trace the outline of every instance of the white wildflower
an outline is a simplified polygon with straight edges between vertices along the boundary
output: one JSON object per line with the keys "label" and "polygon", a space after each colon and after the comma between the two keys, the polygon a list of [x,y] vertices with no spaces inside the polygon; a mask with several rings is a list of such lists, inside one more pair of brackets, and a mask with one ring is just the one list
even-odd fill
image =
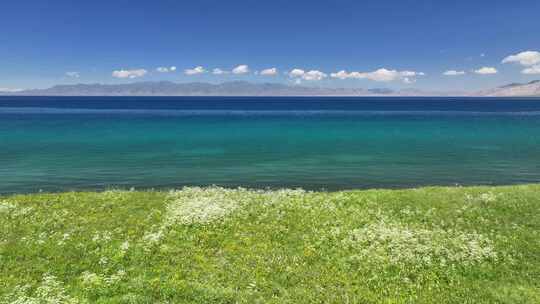
{"label": "white wildflower", "polygon": [[70,235],[69,233],[65,233],[61,236],[63,237],[56,243],[60,246],[61,246],[65,245],[66,244],[64,243],[70,239]]}
{"label": "white wildflower", "polygon": [[16,210],[17,207],[13,204],[7,201],[3,200],[1,201],[0,202],[0,214],[7,214],[12,212]]}
{"label": "white wildflower", "polygon": [[144,234],[143,240],[145,243],[145,247],[147,247],[151,246],[160,242],[164,235],[163,229],[162,231],[161,229],[156,232],[149,233],[145,235]]}
{"label": "white wildflower", "polygon": [[125,241],[120,245],[120,249],[122,252],[126,252],[129,248],[130,246],[129,241],[125,240],[127,241]]}
{"label": "white wildflower", "polygon": [[112,236],[111,232],[107,231],[102,231],[104,232],[96,232],[92,238],[92,241],[98,243],[107,243],[112,240]]}
{"label": "white wildflower", "polygon": [[108,260],[107,257],[101,257],[98,263],[99,263],[99,265],[103,267],[107,265],[108,264]]}
{"label": "white wildflower", "polygon": [[37,244],[41,245],[45,244],[48,238],[48,236],[46,232],[41,232],[38,236],[38,238],[36,242]]}
{"label": "white wildflower", "polygon": [[14,217],[22,217],[26,215],[32,211],[34,209],[31,207],[21,207],[14,204],[8,201],[4,200],[0,200],[0,216],[3,215],[10,215]]}
{"label": "white wildflower", "polygon": [[470,203],[478,202],[483,203],[490,203],[495,202],[498,198],[499,195],[495,194],[492,192],[486,192],[476,196],[475,195],[467,194],[465,196],[465,200],[469,202]]}
{"label": "white wildflower", "polygon": [[479,197],[479,199],[481,202],[488,203],[496,201],[497,197],[498,196],[491,192],[487,192],[489,193],[482,193]]}
{"label": "white wildflower", "polygon": [[101,276],[92,272],[90,272],[86,271],[82,273],[81,278],[83,286],[88,289],[91,289],[102,284],[102,280]]}
{"label": "white wildflower", "polygon": [[125,271],[123,270],[118,270],[116,273],[108,277],[105,277],[104,280],[107,285],[114,285],[119,282],[123,279],[125,275]]}

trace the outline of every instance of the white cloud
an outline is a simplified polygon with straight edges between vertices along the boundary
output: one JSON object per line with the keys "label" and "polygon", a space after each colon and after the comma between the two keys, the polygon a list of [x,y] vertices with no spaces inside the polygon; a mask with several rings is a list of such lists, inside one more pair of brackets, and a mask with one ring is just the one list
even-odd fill
{"label": "white cloud", "polygon": [[305,73],[305,71],[304,70],[295,68],[296,69],[294,69],[289,72],[289,76],[292,77],[300,77],[304,75]]}
{"label": "white cloud", "polygon": [[529,66],[536,65],[540,63],[540,52],[536,51],[526,51],[513,55],[511,55],[507,57],[502,60],[502,63],[518,63],[524,66]]}
{"label": "white cloud", "polygon": [[349,78],[350,78],[350,74],[345,71],[346,70],[341,70],[341,71],[334,73],[332,73],[329,75],[333,78],[338,78],[343,80]]}
{"label": "white cloud", "polygon": [[310,81],[317,81],[322,80],[322,79],[327,77],[327,74],[317,70],[311,70],[307,72],[302,76],[302,79]]}
{"label": "white cloud", "polygon": [[172,72],[176,71],[176,67],[174,66],[170,66],[172,67],[160,67],[156,68],[156,71],[161,73],[165,73]]}
{"label": "white cloud", "polygon": [[[384,82],[393,81],[397,79],[402,75],[399,74],[401,73],[396,70],[390,70],[383,68],[382,68],[375,71],[367,73],[365,73],[365,78],[375,81],[380,81]],[[407,76],[409,75],[404,75]]]}
{"label": "white cloud", "polygon": [[295,68],[288,73],[289,77],[294,78],[300,78],[304,80],[311,81],[318,81],[323,79],[327,77],[328,75],[320,71],[316,70],[305,71],[301,69]]}
{"label": "white cloud", "polygon": [[415,77],[420,76],[424,76],[426,73],[405,70],[405,71],[390,70],[385,68],[381,68],[371,72],[348,72],[344,70],[331,74],[331,77],[335,78],[344,79],[368,79],[373,81],[386,82],[398,80],[402,80],[406,83],[412,83],[416,81]]}
{"label": "white cloud", "polygon": [[448,76],[457,76],[464,75],[467,73],[464,71],[448,70],[444,72],[443,75]]}
{"label": "white cloud", "polygon": [[65,74],[67,77],[78,78],[80,77],[80,73],[78,72],[73,71],[69,72],[66,72]]}
{"label": "white cloud", "polygon": [[474,73],[482,75],[496,74],[498,72],[496,68],[492,67],[483,67],[474,71]]}
{"label": "white cloud", "polygon": [[265,69],[260,72],[260,75],[269,76],[273,76],[277,75],[278,72],[276,68],[267,68],[269,69]]}
{"label": "white cloud", "polygon": [[233,75],[234,74],[244,74],[249,73],[249,69],[248,65],[240,65],[236,67],[232,70]]}
{"label": "white cloud", "polygon": [[523,72],[520,73],[527,74],[540,74],[540,65],[534,65],[536,66],[532,66],[521,71]]}
{"label": "white cloud", "polygon": [[404,77],[403,80],[403,82],[407,84],[411,84],[416,82],[416,79],[414,78]]}
{"label": "white cloud", "polygon": [[223,70],[219,68],[214,68],[212,72],[212,74],[217,75],[227,74],[228,72]]}
{"label": "white cloud", "polygon": [[423,72],[408,71],[404,71],[390,70],[382,68],[372,72],[366,74],[366,78],[375,81],[381,81],[385,82],[399,80],[404,79],[405,81],[410,77],[424,76]]}
{"label": "white cloud", "polygon": [[144,76],[148,72],[144,69],[136,69],[132,70],[116,70],[112,72],[112,76],[118,78],[129,78],[131,79]]}
{"label": "white cloud", "polygon": [[187,75],[195,75],[205,73],[206,71],[202,66],[198,66],[192,69],[187,69],[183,72]]}
{"label": "white cloud", "polygon": [[408,77],[413,77],[420,74],[421,73],[419,73],[412,71],[402,71],[404,72],[400,72],[401,76]]}
{"label": "white cloud", "polygon": [[219,68],[214,68],[212,72],[212,74],[216,75],[220,75],[228,73],[228,72],[225,71]]}

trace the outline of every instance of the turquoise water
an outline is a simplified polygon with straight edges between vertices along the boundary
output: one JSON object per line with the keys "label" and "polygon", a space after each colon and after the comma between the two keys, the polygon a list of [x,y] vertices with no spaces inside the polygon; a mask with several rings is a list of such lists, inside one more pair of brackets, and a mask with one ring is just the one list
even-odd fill
{"label": "turquoise water", "polygon": [[107,97],[70,98],[2,97],[0,101],[0,193],[102,189],[111,187],[160,188],[179,187],[185,185],[215,185],[254,187],[301,187],[309,189],[333,189],[405,187],[428,185],[448,185],[507,184],[540,182],[540,99],[502,99],[386,98],[382,99],[354,98],[116,98]]}

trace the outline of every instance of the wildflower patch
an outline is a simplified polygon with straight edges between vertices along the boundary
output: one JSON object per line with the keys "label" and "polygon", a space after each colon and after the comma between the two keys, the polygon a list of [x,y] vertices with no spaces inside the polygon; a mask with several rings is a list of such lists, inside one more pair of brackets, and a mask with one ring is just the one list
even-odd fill
{"label": "wildflower patch", "polygon": [[3,200],[1,201],[0,202],[0,214],[7,214],[15,210],[16,210],[16,206],[8,201]]}
{"label": "wildflower patch", "polygon": [[100,275],[92,272],[87,271],[83,272],[81,276],[80,275],[81,282],[85,289],[89,291],[94,291],[97,289],[105,289],[115,285],[120,282],[125,278],[126,274],[124,270],[120,269],[115,273],[109,276],[104,275]]}
{"label": "wildflower patch", "polygon": [[222,188],[212,187],[214,188],[186,188],[181,191],[174,191],[169,194],[172,200],[167,206],[166,213],[165,225],[168,226],[176,224],[188,225],[197,224],[208,224],[223,219],[234,212],[241,206],[242,202],[236,194],[243,189],[235,190],[229,190]]}
{"label": "wildflower patch", "polygon": [[410,227],[397,223],[387,222],[382,220],[376,223],[369,224],[364,227],[351,231],[348,237],[342,242],[356,252],[355,258],[367,261],[381,262],[396,265],[410,264],[426,266],[469,265],[490,261],[498,260],[498,255],[491,240],[483,235],[475,233],[468,233],[452,230],[444,230],[440,228],[428,229],[424,228]]}
{"label": "wildflower patch", "polygon": [[476,195],[466,194],[465,196],[465,200],[470,203],[482,203],[484,204],[496,202],[500,195],[496,194],[492,192],[486,192]]}
{"label": "wildflower patch", "polygon": [[8,201],[4,200],[0,200],[0,216],[11,216],[15,218],[20,217],[22,217],[28,214],[32,211],[32,207],[19,207],[16,205]]}
{"label": "wildflower patch", "polygon": [[56,277],[49,274],[45,274],[41,283],[33,292],[29,285],[19,286],[15,287],[13,292],[7,295],[0,303],[13,304],[55,303],[62,304],[71,304],[86,303],[68,295],[65,290],[62,282],[58,281]]}

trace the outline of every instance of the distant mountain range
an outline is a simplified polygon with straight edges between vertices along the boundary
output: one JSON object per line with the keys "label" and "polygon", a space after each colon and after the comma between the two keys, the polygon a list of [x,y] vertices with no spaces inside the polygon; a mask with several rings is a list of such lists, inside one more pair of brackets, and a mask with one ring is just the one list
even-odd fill
{"label": "distant mountain range", "polygon": [[47,96],[502,96],[540,96],[540,79],[525,84],[515,83],[488,90],[473,92],[432,92],[413,89],[393,90],[385,88],[364,89],[358,88],[330,88],[289,85],[273,83],[253,83],[242,81],[227,82],[219,84],[197,82],[189,83],[177,83],[165,81],[157,82],[139,82],[127,84],[90,84],[58,85],[45,89],[37,89],[18,91],[0,92],[1,95]]}
{"label": "distant mountain range", "polygon": [[49,96],[360,96],[391,95],[397,92],[384,88],[367,89],[349,88],[327,88],[290,85],[274,83],[253,83],[242,81],[225,82],[220,84],[215,84],[198,82],[186,83],[177,83],[165,81],[159,82],[139,82],[127,84],[90,84],[58,85],[45,89],[38,89],[4,93],[14,95]]}
{"label": "distant mountain range", "polygon": [[483,96],[505,97],[520,96],[533,96],[540,97],[540,80],[536,80],[528,83],[523,84],[519,83],[514,83],[506,85],[492,89],[479,92],[478,95]]}

